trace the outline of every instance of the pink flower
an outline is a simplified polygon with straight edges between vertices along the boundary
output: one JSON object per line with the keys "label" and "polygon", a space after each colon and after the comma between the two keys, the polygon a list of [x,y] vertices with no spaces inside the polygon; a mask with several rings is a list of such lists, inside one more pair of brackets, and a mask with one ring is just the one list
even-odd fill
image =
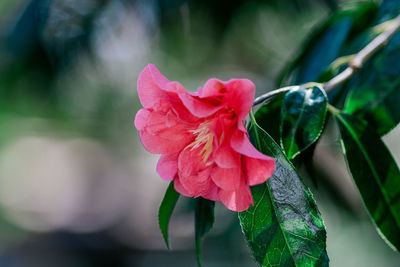
{"label": "pink flower", "polygon": [[243,122],[251,109],[255,91],[255,85],[248,79],[232,79],[226,82],[215,79],[208,80],[204,86],[195,93],[187,92],[179,82],[171,82],[162,75],[153,64],[149,64],[141,73],[138,79],[138,92],[140,100],[144,108],[139,110],[135,119],[135,126],[138,130],[142,144],[150,152],[161,155],[157,165],[157,171],[162,178],[169,181],[173,180],[176,191],[185,196],[192,197],[201,197],[215,201],[221,201],[228,209],[239,212],[247,209],[253,202],[249,186],[265,182],[272,174],[275,168],[275,163],[274,159],[261,153],[252,146]]}

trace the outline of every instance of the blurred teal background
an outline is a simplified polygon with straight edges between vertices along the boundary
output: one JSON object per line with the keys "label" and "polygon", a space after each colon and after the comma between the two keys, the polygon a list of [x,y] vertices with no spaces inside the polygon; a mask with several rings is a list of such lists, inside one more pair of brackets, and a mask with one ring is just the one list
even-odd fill
{"label": "blurred teal background", "polygon": [[[258,95],[273,89],[278,73],[295,54],[308,33],[342,2],[333,0],[255,0],[251,1],[171,0],[1,0],[0,5],[0,266],[14,267],[51,266],[195,266],[192,201],[183,197],[180,201],[170,223],[172,251],[167,251],[157,224],[157,211],[167,185],[156,173],[155,168],[158,157],[147,152],[141,146],[133,122],[136,111],[140,108],[136,90],[136,78],[147,63],[154,63],[168,79],[179,81],[192,92],[212,76],[224,80],[232,78],[250,78],[256,85]],[[367,216],[341,156],[337,130],[330,124],[314,155],[315,171],[320,178],[317,188],[310,183],[327,226],[329,254],[332,266],[400,266],[400,257],[381,240]],[[216,224],[205,240],[203,254],[204,266],[255,266],[241,234],[236,214],[227,210],[219,202],[216,206]],[[400,129],[396,128],[384,139],[400,163]]]}

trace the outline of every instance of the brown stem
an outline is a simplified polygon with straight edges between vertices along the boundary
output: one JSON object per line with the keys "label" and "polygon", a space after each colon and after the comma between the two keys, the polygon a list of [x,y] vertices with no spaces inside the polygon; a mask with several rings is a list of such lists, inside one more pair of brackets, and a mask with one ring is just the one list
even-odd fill
{"label": "brown stem", "polygon": [[364,63],[371,57],[380,49],[385,46],[394,35],[400,28],[400,14],[388,24],[387,29],[371,41],[368,45],[358,52],[350,62],[348,67],[343,71],[324,84],[324,90],[328,93],[336,87],[341,85],[347,81],[361,68],[362,68]]}
{"label": "brown stem", "polygon": [[[386,30],[384,31],[375,38],[366,46],[356,54],[351,57],[353,57],[349,64],[347,68],[327,82],[322,85],[327,94],[335,88],[341,85],[350,79],[358,70],[362,68],[364,63],[370,58],[380,49],[385,46],[398,30],[400,30],[400,15],[390,21],[385,22],[380,25],[385,25]],[[286,87],[271,91],[258,97],[254,100],[253,105],[257,105],[270,98],[275,96],[287,92],[294,86]]]}

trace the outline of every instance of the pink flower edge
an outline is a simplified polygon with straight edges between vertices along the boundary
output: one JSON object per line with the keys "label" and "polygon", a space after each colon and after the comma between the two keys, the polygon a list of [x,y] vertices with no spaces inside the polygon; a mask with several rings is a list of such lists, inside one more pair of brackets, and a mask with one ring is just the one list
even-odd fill
{"label": "pink flower edge", "polygon": [[173,181],[175,190],[186,197],[202,197],[210,200],[222,202],[229,210],[240,212],[246,210],[253,204],[250,186],[264,183],[273,173],[275,169],[275,159],[259,152],[251,143],[244,125],[243,121],[250,111],[254,97],[255,87],[249,79],[232,79],[228,81],[223,81],[213,78],[207,81],[204,86],[194,93],[187,92],[180,83],[170,81],[162,75],[154,65],[150,64],[139,74],[137,88],[140,101],[144,108],[139,110],[136,115],[134,124],[138,131],[142,143],[146,150],[152,153],[161,154],[156,170],[164,180]]}

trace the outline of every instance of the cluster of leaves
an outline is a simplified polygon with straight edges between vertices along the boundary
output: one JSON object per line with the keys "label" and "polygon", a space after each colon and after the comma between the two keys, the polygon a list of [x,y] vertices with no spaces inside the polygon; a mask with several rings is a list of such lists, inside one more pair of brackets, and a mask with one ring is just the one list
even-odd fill
{"label": "cluster of leaves", "polygon": [[[329,266],[329,260],[326,250],[326,233],[324,224],[312,194],[297,173],[291,161],[298,155],[308,150],[312,150],[324,129],[327,111],[334,117],[341,135],[343,150],[350,172],[363,200],[366,209],[382,238],[396,250],[400,250],[400,171],[390,152],[380,138],[396,126],[400,119],[400,106],[396,104],[400,97],[400,33],[397,33],[384,48],[368,61],[358,73],[345,84],[326,94],[321,84],[309,83],[303,86],[292,86],[286,94],[275,96],[263,104],[251,118],[248,128],[250,140],[260,151],[275,158],[277,162],[276,171],[266,183],[252,187],[254,205],[247,210],[238,214],[242,229],[256,262],[262,266]],[[386,0],[379,5],[373,2],[362,2],[338,11],[327,19],[312,35],[297,58],[283,71],[279,81],[279,87],[283,84],[303,84],[310,81],[325,82],[341,71],[354,53],[358,52],[382,31],[382,23],[391,19],[400,14],[400,2],[395,0]],[[214,220],[213,211],[214,203],[200,198],[197,200],[195,216],[197,256],[200,265],[200,240],[211,228]],[[159,220],[164,237],[168,245],[168,220],[179,196],[170,184],[160,209]]]}
{"label": "cluster of leaves", "polygon": [[[396,103],[400,97],[399,83],[400,71],[398,64],[400,57],[400,36],[398,32],[384,48],[368,61],[352,79],[326,96],[322,88],[316,86],[300,87],[293,87],[286,95],[273,98],[262,106],[255,114],[255,121],[251,123],[249,132],[258,132],[263,138],[252,137],[252,141],[259,149],[267,154],[277,155],[262,147],[269,143],[280,143],[286,157],[286,161],[291,160],[300,153],[313,147],[323,129],[327,110],[333,115],[340,131],[343,150],[350,172],[363,200],[366,209],[382,238],[395,250],[400,250],[399,237],[400,223],[400,170],[381,138],[398,124],[400,119],[400,109]],[[388,0],[379,5],[373,2],[358,3],[333,15],[314,32],[297,58],[283,71],[279,84],[299,84],[312,81],[325,82],[339,73],[351,59],[353,54],[357,53],[382,31],[383,26],[375,26],[391,19],[400,14],[400,2]],[[243,229],[257,261],[263,266],[270,266],[267,251],[262,258],[258,258],[262,242],[269,240],[258,236],[265,234],[260,231],[246,235],[246,222],[257,221],[257,211],[252,208],[240,215]],[[322,266],[328,264],[328,258],[321,257],[326,246],[322,245],[319,251],[315,250],[311,253],[304,248],[299,252],[292,248],[293,260],[309,255],[315,262],[309,261],[308,266]],[[286,238],[286,245],[297,248],[301,244],[307,248],[312,239],[316,245],[321,241],[321,235],[302,235],[302,241],[293,242],[290,238]],[[296,207],[297,215],[303,214],[304,225],[312,212],[304,209],[314,207],[314,200],[306,205],[300,199],[292,202],[290,207]],[[275,215],[285,204],[281,202],[282,195],[276,197],[272,194],[269,199],[274,209]],[[300,223],[290,223],[291,231],[304,231],[305,226]],[[266,184],[270,192],[273,192],[276,173]],[[273,126],[271,132],[271,117],[280,117],[280,122]],[[285,217],[280,220],[282,226],[287,225],[289,220]],[[303,266],[303,261],[295,261],[294,266]],[[341,109],[334,108],[328,104],[328,98],[330,103]],[[296,183],[297,175],[289,183]],[[294,191],[285,196],[290,199]],[[255,207],[262,206],[256,200]],[[280,189],[287,184],[282,181]],[[262,194],[254,190],[256,196]],[[251,224],[250,229],[257,227]],[[276,258],[279,263],[285,263]],[[267,136],[267,130],[271,137]]]}

